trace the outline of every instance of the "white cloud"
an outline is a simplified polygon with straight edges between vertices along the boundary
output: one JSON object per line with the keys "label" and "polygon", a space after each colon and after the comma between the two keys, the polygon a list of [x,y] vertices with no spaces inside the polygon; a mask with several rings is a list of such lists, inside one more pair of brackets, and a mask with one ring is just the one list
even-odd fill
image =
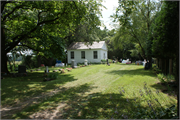
{"label": "white cloud", "polygon": [[[106,27],[106,28],[110,30],[114,28],[112,24],[115,24],[113,23],[112,22],[112,18],[110,18],[110,15],[114,15],[112,14],[115,13],[116,9],[118,6],[118,0],[105,0],[107,1],[103,1],[102,4],[108,9],[102,8],[102,14],[103,18],[100,18],[101,22],[102,20],[103,22]],[[102,26],[99,28],[104,29],[104,27]]]}

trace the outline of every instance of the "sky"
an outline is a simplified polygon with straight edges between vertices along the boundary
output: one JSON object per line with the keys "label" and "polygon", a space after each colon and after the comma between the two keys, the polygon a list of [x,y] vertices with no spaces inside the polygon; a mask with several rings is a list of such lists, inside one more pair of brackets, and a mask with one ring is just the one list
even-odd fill
{"label": "sky", "polygon": [[[113,18],[110,19],[110,15],[114,15],[112,14],[116,12],[115,11],[118,6],[118,0],[103,0],[102,4],[108,9],[102,8],[103,9],[102,14],[103,18],[100,18],[100,19],[104,24],[106,27],[106,28],[110,30],[114,28],[112,25],[113,25],[113,23],[111,19]],[[104,27],[99,27],[102,29],[104,29]]]}

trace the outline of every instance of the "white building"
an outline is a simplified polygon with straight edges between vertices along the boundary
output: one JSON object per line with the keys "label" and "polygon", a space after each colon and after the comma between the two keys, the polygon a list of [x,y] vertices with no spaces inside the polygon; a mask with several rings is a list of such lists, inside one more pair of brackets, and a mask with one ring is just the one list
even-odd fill
{"label": "white building", "polygon": [[94,63],[100,63],[102,59],[107,59],[108,57],[107,50],[108,52],[107,46],[105,42],[106,41],[102,41],[98,42],[93,42],[93,44],[91,45],[85,45],[85,42],[76,42],[71,44],[67,50],[68,64],[70,64],[72,60],[75,60],[77,64],[78,63],[84,63],[85,60],[88,60],[88,64],[89,62]]}

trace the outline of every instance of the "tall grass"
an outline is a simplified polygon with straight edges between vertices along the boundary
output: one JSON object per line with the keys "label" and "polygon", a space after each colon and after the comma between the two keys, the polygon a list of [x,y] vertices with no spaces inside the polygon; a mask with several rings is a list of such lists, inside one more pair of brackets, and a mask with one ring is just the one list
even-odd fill
{"label": "tall grass", "polygon": [[[141,97],[136,96],[134,92],[133,93],[134,99],[134,103],[136,107],[137,111],[129,111],[129,114],[124,115],[123,113],[122,118],[126,119],[130,118],[137,119],[176,119],[178,118],[177,113],[177,108],[175,104],[172,104],[170,103],[166,106],[162,105],[162,103],[168,103],[169,101],[157,90],[158,91],[154,91],[148,87],[146,82],[144,82],[144,86],[143,89],[140,89],[138,95],[139,93]],[[125,93],[127,94],[126,90],[122,87],[120,87],[119,90],[121,95],[125,94]],[[146,108],[146,109],[140,107],[142,103],[145,103],[147,107]],[[118,113],[116,109],[115,113]],[[159,97],[156,96],[158,95]],[[128,98],[127,101],[128,103]]]}

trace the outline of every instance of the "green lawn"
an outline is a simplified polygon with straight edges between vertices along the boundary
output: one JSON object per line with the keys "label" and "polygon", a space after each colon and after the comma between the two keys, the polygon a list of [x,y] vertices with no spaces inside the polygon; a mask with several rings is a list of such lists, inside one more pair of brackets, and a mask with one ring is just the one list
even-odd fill
{"label": "green lawn", "polygon": [[[164,87],[157,84],[158,80],[155,74],[150,70],[144,70],[143,66],[130,64],[131,65],[121,64],[111,64],[110,66],[102,65],[93,65],[80,68],[74,69],[73,68],[71,72],[67,72],[63,74],[59,74],[58,79],[56,80],[46,82],[42,82],[44,77],[43,76],[44,72],[40,71],[29,73],[27,77],[10,78],[6,78],[1,80],[1,103],[2,107],[15,106],[22,102],[27,101],[31,99],[35,96],[42,95],[48,92],[55,90],[60,90],[60,91],[50,96],[48,96],[38,99],[36,104],[32,104],[25,107],[21,110],[16,112],[13,116],[7,116],[14,119],[32,119],[30,118],[47,119],[51,118],[58,119],[109,119],[113,118],[118,119],[127,118],[150,118],[154,115],[155,117],[158,113],[156,111],[169,106],[178,103],[174,96],[169,96],[161,92]],[[144,92],[148,88],[149,94]],[[151,108],[148,104],[148,101],[152,106]],[[145,88],[144,87],[145,82],[147,87]],[[155,101],[156,98],[158,102]],[[41,114],[39,116],[36,114]]]}

